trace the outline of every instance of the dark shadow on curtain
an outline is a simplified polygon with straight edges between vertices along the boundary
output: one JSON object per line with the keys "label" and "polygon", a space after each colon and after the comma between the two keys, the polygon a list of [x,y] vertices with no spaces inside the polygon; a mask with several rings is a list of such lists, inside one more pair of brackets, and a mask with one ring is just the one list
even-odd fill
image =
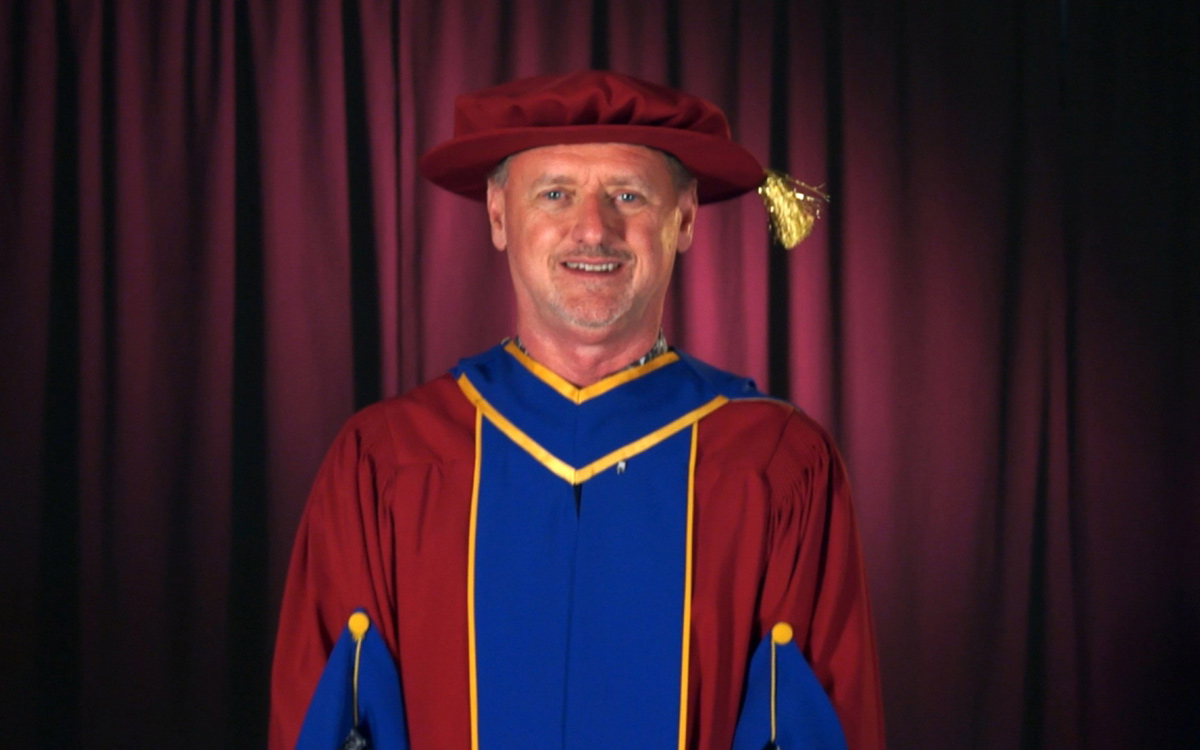
{"label": "dark shadow on curtain", "polygon": [[258,95],[247,0],[240,0],[234,5],[235,127],[235,244],[233,389],[232,490],[228,612],[228,673],[229,731],[235,747],[265,747],[268,686],[264,676],[270,674],[269,645],[274,641],[267,624],[273,620],[264,593],[268,588],[268,524],[266,468],[268,464],[265,365],[266,350],[262,218],[261,132],[258,111]]}
{"label": "dark shadow on curtain", "polygon": [[[608,0],[593,0],[592,4],[590,65],[591,69],[601,70],[609,68],[609,23]],[[503,3],[507,7],[509,3]]]}
{"label": "dark shadow on curtain", "polygon": [[825,70],[824,80],[826,185],[832,202],[826,207],[825,218],[828,248],[829,342],[830,392],[830,422],[827,426],[840,443],[846,439],[846,425],[844,395],[840,386],[845,376],[844,345],[844,290],[845,286],[844,257],[845,232],[844,212],[838,201],[845,194],[844,141],[844,121],[845,113],[841,1],[827,0],[821,8],[824,32]]}
{"label": "dark shadow on curtain", "polygon": [[[791,293],[790,254],[772,237],[766,250],[768,254],[768,307],[767,324],[769,389],[772,395],[784,400],[791,400]],[[771,26],[770,113],[770,132],[768,164],[776,168],[785,168],[789,163],[788,142],[789,134],[787,89],[789,62],[789,9],[791,4],[786,0],[774,0]]]}
{"label": "dark shadow on curtain", "polygon": [[1081,242],[1083,211],[1081,192],[1083,175],[1081,160],[1085,118],[1080,95],[1083,71],[1079,69],[1080,60],[1074,47],[1078,42],[1069,2],[1063,0],[1061,7],[1059,50],[1062,133],[1062,215],[1065,317],[1064,321],[1066,394],[1067,503],[1072,588],[1074,592],[1073,622],[1076,638],[1074,657],[1078,669],[1074,687],[1081,701],[1076,726],[1081,747],[1091,747],[1089,714],[1091,710],[1091,658],[1089,642],[1092,636],[1090,604],[1087,536],[1084,521],[1079,425],[1080,391],[1079,341]]}
{"label": "dark shadow on curtain", "polygon": [[342,0],[342,29],[343,73],[345,90],[346,146],[348,181],[348,206],[350,237],[350,286],[355,406],[361,408],[380,399],[382,395],[380,342],[381,338],[377,251],[374,223],[374,203],[372,199],[372,158],[368,135],[366,78],[360,13],[358,0]]}
{"label": "dark shadow on curtain", "polygon": [[1045,746],[1045,726],[1047,663],[1047,582],[1049,478],[1050,448],[1050,412],[1051,390],[1049,382],[1049,353],[1047,348],[1043,369],[1044,374],[1041,392],[1042,406],[1040,411],[1034,497],[1032,516],[1027,610],[1025,620],[1024,682],[1020,735],[1020,745],[1023,749],[1036,750]]}
{"label": "dark shadow on curtain", "polygon": [[80,745],[81,632],[80,627],[80,492],[79,459],[80,432],[79,271],[80,260],[79,143],[78,111],[73,104],[79,99],[79,61],[68,23],[67,2],[58,0],[56,29],[57,73],[55,96],[61,104],[55,111],[52,248],[45,389],[42,490],[38,579],[38,651],[36,660],[39,715],[32,728],[47,746],[76,747]]}

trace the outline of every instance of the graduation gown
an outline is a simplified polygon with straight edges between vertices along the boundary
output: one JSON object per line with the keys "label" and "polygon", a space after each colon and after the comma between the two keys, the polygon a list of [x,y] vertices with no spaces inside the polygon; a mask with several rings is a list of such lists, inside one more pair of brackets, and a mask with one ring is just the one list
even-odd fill
{"label": "graduation gown", "polygon": [[850,749],[884,746],[877,664],[859,545],[844,468],[828,434],[794,407],[762,396],[749,383],[674,352],[578,390],[508,345],[463,361],[452,373],[354,415],[339,434],[320,469],[301,522],[286,583],[272,675],[270,747],[293,748],[310,698],[349,612],[366,610],[399,668],[409,743],[414,750],[449,750],[514,746],[731,747],[754,648],[776,623],[785,622],[836,712]]}

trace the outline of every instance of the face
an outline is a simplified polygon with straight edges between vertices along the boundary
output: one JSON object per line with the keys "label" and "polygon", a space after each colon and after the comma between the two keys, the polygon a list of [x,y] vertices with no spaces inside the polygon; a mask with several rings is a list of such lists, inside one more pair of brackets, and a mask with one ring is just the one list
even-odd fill
{"label": "face", "polygon": [[695,189],[677,189],[663,154],[642,146],[619,144],[551,145],[522,152],[510,157],[504,187],[489,184],[487,206],[493,241],[498,250],[507,252],[516,295],[519,333],[536,334],[568,342],[597,343],[614,336],[656,335],[661,321],[662,306],[676,254],[690,247],[697,203]]}

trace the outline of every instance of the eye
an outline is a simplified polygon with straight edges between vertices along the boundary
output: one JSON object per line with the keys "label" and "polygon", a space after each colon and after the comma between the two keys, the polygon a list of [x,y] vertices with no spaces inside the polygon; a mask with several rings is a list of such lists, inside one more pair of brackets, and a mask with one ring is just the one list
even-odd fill
{"label": "eye", "polygon": [[637,202],[641,197],[638,193],[630,191],[623,191],[616,194],[616,201],[619,203],[623,203],[628,204]]}
{"label": "eye", "polygon": [[551,189],[543,192],[542,197],[550,201],[560,201],[564,196],[563,191],[558,189]]}

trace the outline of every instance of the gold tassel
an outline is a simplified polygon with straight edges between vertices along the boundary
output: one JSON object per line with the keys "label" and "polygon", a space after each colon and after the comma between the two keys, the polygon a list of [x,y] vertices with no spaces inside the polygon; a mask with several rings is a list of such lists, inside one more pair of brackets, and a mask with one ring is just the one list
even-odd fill
{"label": "gold tassel", "polygon": [[808,236],[820,215],[822,206],[828,203],[829,197],[821,190],[798,181],[785,173],[766,169],[766,177],[757,190],[769,214],[771,227],[778,242],[787,249],[793,248]]}

